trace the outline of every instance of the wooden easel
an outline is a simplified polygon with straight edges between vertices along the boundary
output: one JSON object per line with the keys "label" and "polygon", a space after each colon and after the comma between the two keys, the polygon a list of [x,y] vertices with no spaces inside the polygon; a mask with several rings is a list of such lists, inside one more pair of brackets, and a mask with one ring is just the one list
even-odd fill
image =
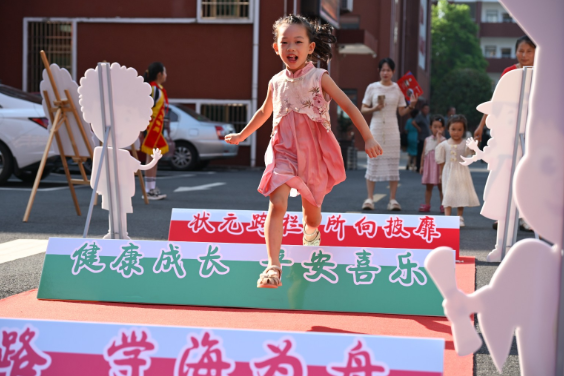
{"label": "wooden easel", "polygon": [[[140,185],[142,192],[145,204],[149,204],[147,193],[145,189],[144,181],[143,176],[141,170],[137,170],[136,175],[138,176],[140,183]],[[135,147],[135,144],[131,144],[131,153],[134,158],[138,160],[139,160],[139,155],[138,157],[137,151]]]}
{"label": "wooden easel", "polygon": [[[61,99],[59,92],[51,71],[49,62],[44,51],[41,51],[41,57],[49,78],[56,99],[53,103],[46,90],[43,93],[48,111],[48,115],[52,125],[49,136],[33,187],[23,220],[24,222],[28,221],[31,210],[34,200],[54,137],[56,141],[65,173],[77,214],[81,215],[80,209],[74,188],[74,184],[90,185],[90,183],[83,165],[89,158],[80,156],[76,142],[68,119],[69,113],[73,116],[79,127],[81,135],[90,155],[90,159],[92,159],[92,148],[85,131],[82,126],[81,118],[77,110],[69,92],[65,90],[66,99]],[[58,132],[63,124],[65,125],[74,154],[72,158],[78,165],[81,173],[82,179],[72,179],[69,170],[61,138]]]}

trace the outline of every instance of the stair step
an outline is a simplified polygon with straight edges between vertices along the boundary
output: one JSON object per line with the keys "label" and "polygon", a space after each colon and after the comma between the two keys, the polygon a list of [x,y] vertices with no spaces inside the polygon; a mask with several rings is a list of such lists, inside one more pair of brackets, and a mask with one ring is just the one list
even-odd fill
{"label": "stair step", "polygon": [[[416,215],[349,213],[324,213],[320,229],[323,246],[371,247],[413,249],[434,249],[441,246],[447,246],[455,250],[457,259],[459,258],[459,216],[438,216]],[[219,241],[227,243],[264,244],[264,222],[268,212],[262,211],[235,210],[181,209],[174,208],[172,212],[169,234],[169,241],[191,241],[200,242]],[[283,244],[302,245],[302,212],[288,212],[285,218]]]}
{"label": "stair step", "polygon": [[[174,375],[187,375],[246,376],[254,374],[282,374],[278,370],[283,369],[290,375],[348,375],[352,374],[428,376],[438,376],[443,374],[444,339],[397,337],[354,334],[250,330],[99,323],[0,318],[0,327],[4,328],[0,335],[2,343],[14,342],[12,349],[27,346],[25,362],[39,374],[66,376],[121,374],[151,376]],[[8,362],[10,367],[18,355],[14,350],[15,355]]]}
{"label": "stair step", "polygon": [[281,261],[283,267],[282,286],[277,289],[260,289],[256,287],[258,277],[268,262],[265,244],[237,244],[214,242],[143,241],[70,238],[50,238],[48,245],[38,293],[38,299],[79,300],[136,303],[193,305],[274,309],[309,310],[443,316],[442,296],[423,267],[429,249],[372,248],[368,247],[311,247],[288,245],[282,246]]}

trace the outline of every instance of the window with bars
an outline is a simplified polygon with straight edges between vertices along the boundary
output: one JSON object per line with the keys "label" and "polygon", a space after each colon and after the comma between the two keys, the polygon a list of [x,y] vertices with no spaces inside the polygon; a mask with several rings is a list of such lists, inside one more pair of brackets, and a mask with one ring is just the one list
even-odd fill
{"label": "window with bars", "polygon": [[511,58],[511,48],[501,48],[501,57],[504,58]]}
{"label": "window with bars", "polygon": [[496,46],[485,46],[485,57],[490,58],[495,58],[496,56]]}
{"label": "window with bars", "polygon": [[221,122],[232,124],[237,132],[240,132],[246,125],[248,121],[248,104],[234,103],[232,104],[201,104],[200,113],[211,120]]}
{"label": "window with bars", "polygon": [[250,0],[201,0],[201,17],[207,19],[250,19]]}
{"label": "window with bars", "polygon": [[27,85],[26,90],[29,92],[38,92],[40,83],[42,79],[42,73],[44,68],[39,51],[44,50],[51,64],[55,63],[61,67],[66,69],[72,74],[72,23],[68,22],[35,21],[33,22],[28,22],[27,33]]}
{"label": "window with bars", "polygon": [[499,22],[498,19],[498,11],[496,10],[486,10],[486,23],[495,23]]}

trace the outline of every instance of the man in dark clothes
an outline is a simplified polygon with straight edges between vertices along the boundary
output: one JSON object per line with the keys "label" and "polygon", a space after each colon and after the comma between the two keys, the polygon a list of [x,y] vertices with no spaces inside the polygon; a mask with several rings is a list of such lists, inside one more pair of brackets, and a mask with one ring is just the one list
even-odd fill
{"label": "man in dark clothes", "polygon": [[419,126],[420,130],[418,137],[418,145],[416,167],[417,171],[419,172],[425,139],[430,135],[430,118],[429,111],[430,113],[430,108],[428,104],[424,104],[419,113],[415,118],[414,122]]}

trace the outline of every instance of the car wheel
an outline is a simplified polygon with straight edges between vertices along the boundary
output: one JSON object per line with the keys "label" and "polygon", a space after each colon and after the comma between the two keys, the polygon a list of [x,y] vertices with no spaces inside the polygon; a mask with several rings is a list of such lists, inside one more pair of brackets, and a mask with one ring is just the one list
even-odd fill
{"label": "car wheel", "polygon": [[184,171],[193,170],[197,167],[198,159],[197,152],[194,146],[189,143],[179,141],[181,142],[176,142],[176,145],[174,153],[170,160],[171,166],[173,170]]}
{"label": "car wheel", "polygon": [[0,142],[0,185],[4,184],[9,178],[12,175],[14,163],[13,162],[13,158],[10,151],[7,146]]}
{"label": "car wheel", "polygon": [[[14,175],[19,179],[27,183],[33,183],[35,180],[37,175],[38,169],[34,169],[32,170],[20,170],[17,172],[14,171]],[[51,173],[51,169],[46,166],[43,171],[41,178],[41,180],[42,180],[47,177]]]}

